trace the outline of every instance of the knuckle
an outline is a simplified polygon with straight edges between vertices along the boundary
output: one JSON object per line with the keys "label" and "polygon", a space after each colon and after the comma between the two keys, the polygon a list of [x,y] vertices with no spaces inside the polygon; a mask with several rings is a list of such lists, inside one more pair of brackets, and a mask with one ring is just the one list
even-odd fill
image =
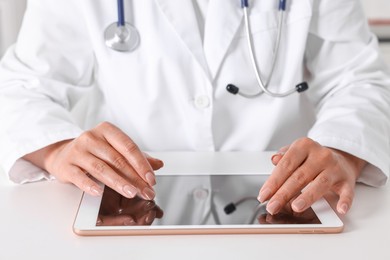
{"label": "knuckle", "polygon": [[94,133],[93,135],[92,131],[86,131],[80,135],[78,139],[81,144],[82,145],[88,147],[93,141],[94,143],[95,138]]}
{"label": "knuckle", "polygon": [[298,139],[295,143],[295,146],[302,147],[311,147],[314,143],[315,142],[311,139],[306,137]]}
{"label": "knuckle", "polygon": [[281,201],[283,201],[284,204],[288,203],[291,199],[292,195],[287,192],[282,192],[284,193],[280,194],[280,197],[279,197]]}
{"label": "knuckle", "polygon": [[287,158],[283,158],[281,162],[280,163],[280,167],[284,170],[288,172],[292,172],[296,169],[295,168],[294,164],[292,160]]}
{"label": "knuckle", "polygon": [[308,180],[308,178],[305,172],[303,171],[298,171],[293,175],[291,176],[292,180],[300,186],[303,186],[307,184]]}
{"label": "knuckle", "polygon": [[92,164],[92,168],[94,171],[95,172],[100,175],[101,175],[105,172],[106,168],[106,165],[104,163],[100,162],[95,162]]}
{"label": "knuckle", "polygon": [[320,175],[322,176],[318,176],[318,180],[320,185],[325,186],[330,186],[331,181],[329,176],[325,175]]}
{"label": "knuckle", "polygon": [[129,141],[124,144],[125,150],[126,153],[131,154],[137,151],[138,151],[138,147],[134,142],[130,141]]}
{"label": "knuckle", "polygon": [[121,156],[117,156],[119,157],[114,158],[112,162],[113,167],[117,169],[122,170],[126,168],[127,164],[127,163],[126,159]]}
{"label": "knuckle", "polygon": [[329,163],[329,161],[333,160],[333,154],[330,149],[324,148],[326,149],[322,149],[322,150],[318,155],[319,162],[320,161],[324,163],[327,164]]}
{"label": "knuckle", "polygon": [[112,124],[107,121],[105,121],[100,123],[95,127],[98,129],[104,129],[112,127]]}

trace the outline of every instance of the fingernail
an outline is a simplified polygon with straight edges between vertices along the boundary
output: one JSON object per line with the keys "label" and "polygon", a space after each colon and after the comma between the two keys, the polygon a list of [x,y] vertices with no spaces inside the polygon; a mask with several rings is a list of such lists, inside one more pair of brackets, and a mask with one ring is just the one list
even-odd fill
{"label": "fingernail", "polygon": [[286,153],[282,152],[277,152],[276,154],[272,155],[271,160],[273,161],[277,156],[281,156],[280,157],[284,155]]}
{"label": "fingernail", "polygon": [[136,196],[137,192],[137,190],[133,187],[129,185],[125,185],[123,188],[123,190],[130,198],[134,198]]}
{"label": "fingernail", "polygon": [[102,195],[103,191],[100,187],[94,186],[90,187],[90,189],[91,193],[95,196],[99,196]]}
{"label": "fingernail", "polygon": [[349,208],[347,204],[343,204],[340,206],[339,213],[343,214],[346,214],[348,212]]}
{"label": "fingernail", "polygon": [[278,154],[274,154],[273,156],[272,154],[271,161],[275,161],[274,160],[277,156],[281,156]]}
{"label": "fingernail", "polygon": [[147,181],[150,186],[154,186],[156,184],[156,180],[153,173],[149,172],[145,175],[145,177]]}
{"label": "fingernail", "polygon": [[303,210],[306,206],[306,201],[302,199],[297,199],[299,200],[294,201],[292,205],[293,210],[297,212],[298,210],[298,212]]}
{"label": "fingernail", "polygon": [[272,215],[276,214],[280,209],[281,208],[281,204],[277,201],[275,201],[271,202],[271,203],[267,205],[267,211]]}
{"label": "fingernail", "polygon": [[147,187],[146,186],[143,190],[142,195],[143,193],[143,196],[149,200],[153,200],[155,196],[155,192],[151,189]]}
{"label": "fingernail", "polygon": [[271,190],[269,188],[265,188],[265,189],[260,191],[258,198],[258,200],[262,203],[267,200],[270,196],[271,194]]}

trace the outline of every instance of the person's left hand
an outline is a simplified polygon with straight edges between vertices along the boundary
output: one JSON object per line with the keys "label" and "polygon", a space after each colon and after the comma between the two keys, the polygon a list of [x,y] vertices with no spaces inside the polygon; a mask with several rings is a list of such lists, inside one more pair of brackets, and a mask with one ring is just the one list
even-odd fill
{"label": "person's left hand", "polygon": [[350,154],[334,149],[322,146],[318,143],[308,138],[303,138],[296,141],[290,145],[282,148],[279,152],[272,157],[272,161],[275,167],[271,175],[259,191],[258,201],[263,202],[269,200],[267,207],[267,211],[272,214],[277,214],[293,197],[302,192],[297,198],[293,200],[291,206],[293,211],[298,212],[303,212],[329,191],[336,193],[339,197],[337,205],[337,211],[341,214],[346,214],[351,207],[354,195],[354,190],[356,181],[362,169],[366,165],[365,161]]}

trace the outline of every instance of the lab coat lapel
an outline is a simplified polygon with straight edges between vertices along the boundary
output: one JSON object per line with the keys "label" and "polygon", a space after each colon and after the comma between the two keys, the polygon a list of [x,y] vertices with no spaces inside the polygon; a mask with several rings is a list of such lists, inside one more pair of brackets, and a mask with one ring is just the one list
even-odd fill
{"label": "lab coat lapel", "polygon": [[206,59],[210,70],[211,76],[214,79],[218,73],[219,69],[234,38],[240,26],[242,20],[243,22],[243,12],[240,6],[240,1],[236,0],[210,0],[205,25],[204,48]]}
{"label": "lab coat lapel", "polygon": [[201,38],[198,22],[192,0],[155,0],[159,5],[161,9],[180,37],[187,46],[189,50],[193,55],[205,72],[208,77],[210,77],[210,75],[207,63],[204,54],[202,42],[202,36]]}

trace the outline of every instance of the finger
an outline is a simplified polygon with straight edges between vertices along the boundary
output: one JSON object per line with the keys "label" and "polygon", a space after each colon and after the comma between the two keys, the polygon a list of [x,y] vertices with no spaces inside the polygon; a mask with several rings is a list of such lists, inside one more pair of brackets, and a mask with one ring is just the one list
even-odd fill
{"label": "finger", "polygon": [[336,208],[339,214],[345,215],[348,212],[352,205],[354,196],[354,185],[350,186],[352,185],[344,184],[339,192],[339,200]]}
{"label": "finger", "polygon": [[309,208],[315,202],[319,199],[324,196],[325,193],[329,191],[333,183],[332,172],[324,171],[317,176],[309,186],[303,191],[301,195],[296,198],[293,202],[291,208],[296,212],[302,212]]}
{"label": "finger", "polygon": [[[269,206],[267,208],[271,214],[275,214],[283,207],[290,203],[292,199],[298,195],[302,190],[305,187],[312,181],[322,172],[322,168],[318,166],[318,164],[313,163],[314,161],[309,158],[291,175],[273,196],[269,202]],[[302,206],[303,200],[294,200],[296,205]],[[279,203],[274,203],[276,201]]]}
{"label": "finger", "polygon": [[112,169],[108,164],[92,155],[90,154],[85,156],[78,162],[81,167],[97,179],[103,183],[107,185],[119,193],[128,198],[133,198],[138,193],[149,200],[153,199],[155,195],[154,191],[150,189],[148,185],[136,174],[128,177],[128,180],[125,179]]}
{"label": "finger", "polygon": [[152,157],[149,154],[145,153],[144,154],[146,159],[147,159],[153,170],[158,170],[164,166],[164,165],[163,161],[160,160],[156,158]]}
{"label": "finger", "polygon": [[278,166],[277,165],[280,161],[282,158],[284,154],[285,153],[277,153],[273,155],[272,154],[271,161],[272,162],[274,166]]}
{"label": "finger", "polygon": [[71,165],[66,169],[63,171],[67,172],[66,179],[68,181],[72,183],[78,187],[80,189],[90,195],[95,196],[101,196],[103,193],[103,189],[84,172],[83,170],[76,166]]}
{"label": "finger", "polygon": [[289,150],[285,154],[273,171],[271,175],[264,184],[260,190],[258,198],[261,203],[262,203],[271,198],[276,192],[296,169],[307,159],[308,153],[306,149],[301,149],[298,147],[291,146]]}
{"label": "finger", "polygon": [[271,157],[271,159],[272,163],[276,166],[282,158],[287,151],[289,149],[290,145],[286,145],[288,146],[285,146],[279,149],[279,151]]}
{"label": "finger", "polygon": [[110,123],[103,123],[98,127],[101,127],[103,134],[103,136],[113,147],[116,150],[122,155],[123,155],[137,173],[142,177],[145,182],[148,182],[148,177],[149,179],[154,176],[154,172],[148,161],[133,140],[118,128]]}
{"label": "finger", "polygon": [[[90,153],[106,162],[115,170],[121,173],[125,177],[130,178],[128,179],[135,178],[131,176],[139,175],[138,174],[129,163],[124,156],[123,156],[110,145],[99,139],[95,141],[95,147],[88,149]],[[147,182],[151,187],[155,185],[156,181],[154,175],[147,175]],[[145,181],[141,178],[137,178],[141,181]]]}

